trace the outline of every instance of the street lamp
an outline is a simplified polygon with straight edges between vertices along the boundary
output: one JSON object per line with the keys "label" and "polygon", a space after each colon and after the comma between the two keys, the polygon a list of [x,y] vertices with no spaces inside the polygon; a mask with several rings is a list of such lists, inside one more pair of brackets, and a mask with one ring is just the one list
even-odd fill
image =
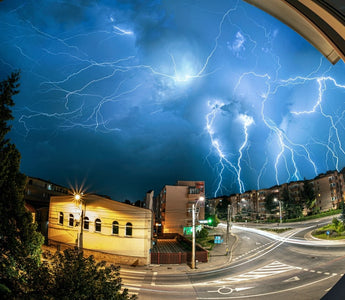
{"label": "street lamp", "polygon": [[196,211],[196,207],[199,201],[203,201],[206,199],[203,197],[199,197],[199,199],[197,199],[196,203],[193,203],[192,206],[192,255],[191,268],[194,269],[195,269],[195,260],[196,244],[195,240],[196,236],[195,231],[196,231],[195,226],[195,219],[196,219],[195,215]]}
{"label": "street lamp", "polygon": [[278,202],[279,204],[279,209],[280,219],[280,223],[282,223],[282,209],[281,205],[282,201],[281,201],[276,198],[274,198],[274,202]]}
{"label": "street lamp", "polygon": [[[83,236],[84,220],[84,216],[83,201],[82,199],[83,193],[79,194],[80,193],[76,193],[75,195],[74,193],[74,200],[80,205],[81,209],[81,214],[80,227],[78,237],[78,250],[81,251],[82,251],[83,247]],[[86,207],[85,201],[84,204]]]}
{"label": "street lamp", "polygon": [[227,228],[226,243],[228,247],[229,245],[229,234],[231,227],[231,219],[232,209],[232,205],[230,204],[228,204],[227,211]]}

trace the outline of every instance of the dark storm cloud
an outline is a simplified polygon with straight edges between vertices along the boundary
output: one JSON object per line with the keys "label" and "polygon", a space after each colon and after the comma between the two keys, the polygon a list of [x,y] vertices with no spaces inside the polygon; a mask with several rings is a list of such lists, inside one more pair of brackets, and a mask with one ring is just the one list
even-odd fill
{"label": "dark storm cloud", "polygon": [[[299,179],[293,176],[297,172],[301,178],[315,176],[314,162],[318,172],[343,167],[345,154],[341,142],[344,137],[344,88],[333,84],[330,80],[317,81],[323,76],[333,76],[339,84],[345,82],[342,61],[333,67],[303,39],[273,18],[241,1],[109,1],[6,1],[0,2],[0,27],[2,34],[0,53],[0,74],[3,79],[13,70],[21,69],[21,82],[20,93],[16,98],[15,117],[11,136],[22,154],[22,170],[29,175],[44,178],[63,185],[85,181],[89,190],[101,194],[107,194],[118,200],[142,198],[147,190],[154,189],[158,192],[165,184],[173,184],[178,180],[205,180],[207,195],[238,192],[244,189],[263,188],[281,182]],[[311,113],[322,90],[322,110],[319,106]],[[305,111],[300,115],[292,113]]]}

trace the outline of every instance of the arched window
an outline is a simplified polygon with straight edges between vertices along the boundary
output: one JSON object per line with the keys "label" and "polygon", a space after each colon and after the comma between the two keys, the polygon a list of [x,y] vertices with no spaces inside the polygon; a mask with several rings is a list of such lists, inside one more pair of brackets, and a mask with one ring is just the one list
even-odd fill
{"label": "arched window", "polygon": [[132,236],[132,223],[128,222],[126,225],[126,236]]}
{"label": "arched window", "polygon": [[73,214],[70,214],[69,217],[69,226],[73,227],[74,223],[74,218]]}
{"label": "arched window", "polygon": [[63,225],[63,222],[64,216],[63,212],[60,212],[59,215],[59,224]]}
{"label": "arched window", "polygon": [[85,230],[89,230],[89,218],[88,217],[84,217],[84,228]]}
{"label": "arched window", "polygon": [[112,226],[112,234],[117,234],[115,235],[119,234],[119,223],[117,221],[113,221]]}
{"label": "arched window", "polygon": [[101,220],[100,219],[96,219],[95,222],[95,231],[97,232],[101,232]]}

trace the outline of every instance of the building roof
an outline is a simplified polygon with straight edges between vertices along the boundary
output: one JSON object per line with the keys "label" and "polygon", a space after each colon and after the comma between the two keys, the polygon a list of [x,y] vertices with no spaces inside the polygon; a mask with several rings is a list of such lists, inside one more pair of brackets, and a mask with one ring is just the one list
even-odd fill
{"label": "building roof", "polygon": [[36,212],[35,208],[31,205],[25,202],[24,207],[25,205],[26,210],[27,210],[32,213],[36,213]]}
{"label": "building roof", "polygon": [[[111,210],[121,211],[123,213],[134,214],[138,217],[142,217],[144,215],[150,215],[152,214],[151,210],[131,205],[104,197],[99,195],[93,194],[86,194],[83,198],[83,204],[85,204],[87,208],[93,207],[110,209]],[[50,201],[50,205],[53,205],[66,203],[71,205],[71,207],[76,205],[74,199],[72,195],[64,196],[51,196]]]}
{"label": "building roof", "polygon": [[341,58],[345,63],[345,5],[343,0],[330,0],[326,1],[322,0],[243,0],[263,10],[284,23],[294,30],[307,40],[317,49],[333,64],[337,63]]}

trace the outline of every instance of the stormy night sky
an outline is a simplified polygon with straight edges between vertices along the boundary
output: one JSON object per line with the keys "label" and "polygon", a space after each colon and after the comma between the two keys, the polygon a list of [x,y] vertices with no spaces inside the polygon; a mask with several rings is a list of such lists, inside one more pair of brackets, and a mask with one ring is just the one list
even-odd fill
{"label": "stormy night sky", "polygon": [[88,191],[108,195],[118,201],[143,199],[147,190],[154,189],[156,195],[165,184],[174,184],[178,180],[205,180],[207,197],[241,192],[252,189],[267,188],[276,184],[313,177],[328,170],[341,169],[345,166],[345,67],[342,61],[333,66],[315,49],[295,32],[274,18],[242,1],[227,0],[97,1],[5,0],[0,3],[0,79],[4,79],[14,70],[21,70],[20,94],[15,97],[13,128],[9,136],[22,154],[21,169],[27,175],[41,178],[66,186],[84,183]]}

